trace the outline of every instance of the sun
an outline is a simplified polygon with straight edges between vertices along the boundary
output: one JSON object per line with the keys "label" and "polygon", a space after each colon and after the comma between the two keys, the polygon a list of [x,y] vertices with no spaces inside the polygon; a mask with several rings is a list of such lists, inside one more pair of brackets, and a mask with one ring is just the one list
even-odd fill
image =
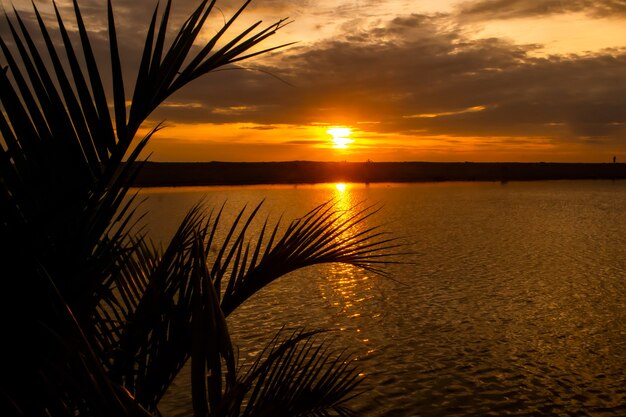
{"label": "sun", "polygon": [[350,144],[354,142],[354,140],[349,138],[352,132],[350,128],[346,127],[332,127],[328,129],[327,128],[326,133],[332,137],[333,148],[342,149],[347,149]]}

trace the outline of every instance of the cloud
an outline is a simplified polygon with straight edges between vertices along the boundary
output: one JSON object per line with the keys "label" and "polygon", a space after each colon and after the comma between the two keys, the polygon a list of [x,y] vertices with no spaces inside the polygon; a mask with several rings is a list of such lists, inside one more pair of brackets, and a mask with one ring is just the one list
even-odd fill
{"label": "cloud", "polygon": [[482,111],[487,108],[484,106],[473,106],[468,108],[455,111],[448,111],[436,113],[426,113],[410,115],[405,115],[401,117],[409,119],[414,118],[433,118],[458,115],[465,113],[472,113]]}
{"label": "cloud", "polygon": [[583,13],[597,18],[626,16],[626,2],[619,0],[479,0],[464,2],[459,6],[458,11],[461,16],[480,20],[495,19],[505,19],[542,16],[548,15],[574,13]]}
{"label": "cloud", "polygon": [[248,106],[256,111],[222,114],[181,112],[172,117],[193,121],[196,116],[215,123],[248,122],[263,124],[311,124],[316,122],[353,125],[361,121],[378,121],[360,126],[365,131],[382,133],[411,134],[415,133],[469,136],[483,135],[550,136],[563,140],[573,140],[577,137],[611,137],[616,141],[623,132],[626,114],[626,51],[618,49],[591,55],[554,56],[539,58],[531,56],[536,45],[517,45],[496,38],[469,40],[443,16],[412,15],[399,17],[359,32],[349,33],[352,40],[340,39],[324,41],[308,47],[298,47],[269,61],[263,68],[290,81],[295,87],[283,84],[261,73],[241,71],[210,75],[203,84],[184,91],[177,100],[202,101],[207,108]]}
{"label": "cloud", "polygon": [[[394,135],[400,138],[435,137],[510,138],[512,144],[534,137],[538,143],[619,143],[626,130],[626,49],[605,50],[595,54],[537,57],[532,54],[541,45],[522,45],[498,38],[474,39],[468,37],[453,15],[413,13],[387,17],[342,20],[341,30],[332,37],[298,45],[260,60],[244,63],[236,70],[211,73],[176,94],[152,115],[152,120],[164,120],[175,123],[252,123],[257,131],[274,129],[277,125],[304,125],[325,124],[358,126],[364,135]],[[553,1],[482,1],[463,3],[461,15],[497,18],[587,10],[595,16],[625,13],[623,2]],[[142,2],[117,2],[115,7],[125,67],[131,75],[137,66],[149,17]],[[107,41],[102,3],[95,0],[86,0],[80,3],[90,27],[97,28],[92,38],[100,62],[107,63]],[[283,15],[284,11],[304,12],[311,2],[300,3],[275,0],[269,3],[260,1],[257,11]],[[196,3],[190,0],[175,3],[175,21],[180,22]],[[208,30],[223,22],[219,14]],[[133,79],[128,77],[127,94],[132,92]],[[231,3],[224,2],[224,11],[227,16]],[[288,82],[269,76],[268,72]]]}

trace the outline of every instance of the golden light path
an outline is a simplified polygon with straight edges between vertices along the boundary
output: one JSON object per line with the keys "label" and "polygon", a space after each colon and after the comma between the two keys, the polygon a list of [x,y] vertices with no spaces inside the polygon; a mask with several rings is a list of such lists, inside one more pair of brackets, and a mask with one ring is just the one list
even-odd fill
{"label": "golden light path", "polygon": [[[373,354],[377,350],[370,345],[371,332],[361,326],[365,320],[377,319],[383,312],[367,310],[375,304],[377,284],[372,275],[351,265],[341,264],[332,264],[328,266],[330,274],[327,279],[320,282],[320,290],[322,298],[348,320],[342,322],[340,330],[354,332],[365,348],[362,352],[363,357]],[[336,205],[336,209],[348,218],[355,215],[357,201],[353,184],[340,182],[328,185],[330,193]],[[347,234],[358,234],[364,224],[346,231]]]}
{"label": "golden light path", "polygon": [[333,148],[342,149],[347,149],[349,144],[353,143],[355,141],[349,138],[352,132],[350,128],[346,127],[332,127],[328,129],[327,128],[326,133],[332,136]]}

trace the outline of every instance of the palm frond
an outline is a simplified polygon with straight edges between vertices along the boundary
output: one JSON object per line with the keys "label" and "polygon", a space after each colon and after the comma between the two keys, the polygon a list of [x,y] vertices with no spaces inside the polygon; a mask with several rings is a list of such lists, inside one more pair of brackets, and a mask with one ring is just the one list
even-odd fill
{"label": "palm frond", "polygon": [[[394,262],[390,250],[402,246],[398,239],[390,237],[377,226],[367,226],[366,221],[379,210],[372,206],[360,208],[354,207],[352,211],[344,211],[337,208],[336,204],[331,201],[317,207],[303,217],[292,222],[276,242],[280,224],[275,225],[267,242],[263,241],[267,231],[267,222],[263,225],[256,244],[246,243],[245,234],[258,209],[253,211],[235,239],[228,236],[215,260],[212,275],[218,286],[232,265],[221,305],[226,316],[252,295],[276,279],[294,270],[313,265],[336,262],[349,264],[380,275],[387,276],[380,266]],[[265,250],[261,256],[262,246]]]}
{"label": "palm frond", "polygon": [[[112,382],[82,328],[67,306],[51,277],[42,265],[33,265],[32,271],[36,271],[37,275],[21,276],[30,279],[29,284],[36,287],[44,296],[34,296],[47,315],[39,315],[31,322],[32,326],[25,328],[25,317],[31,318],[33,311],[25,311],[22,318],[5,323],[4,329],[10,333],[13,343],[5,343],[5,354],[8,360],[4,359],[0,390],[9,398],[16,415],[54,415],[65,416],[88,415],[103,417],[114,415],[144,417],[150,416],[120,385]],[[3,298],[2,313],[6,313],[7,300]],[[40,388],[44,391],[45,401],[37,395]],[[29,359],[27,363],[15,359]],[[18,349],[27,349],[24,353]],[[19,341],[25,344],[14,343]]]}
{"label": "palm frond", "polygon": [[[211,278],[205,261],[204,238],[197,236],[193,248],[195,261],[193,278],[194,282],[192,329],[191,368],[193,409],[195,415],[220,416],[230,407],[224,402],[224,397],[234,388],[236,380],[235,369],[235,356],[225,318],[219,304],[219,299]],[[226,368],[226,374],[222,372],[223,362]],[[226,385],[223,387],[223,378]]]}
{"label": "palm frond", "polygon": [[197,265],[193,248],[197,233],[204,237],[206,228],[201,227],[203,217],[198,206],[187,215],[166,249],[162,254],[143,239],[136,243],[136,249],[125,258],[120,260],[120,272],[109,284],[111,290],[99,308],[99,318],[105,318],[107,313],[117,316],[115,323],[100,334],[101,344],[114,347],[107,362],[112,378],[120,383],[135,396],[140,403],[153,411],[167,388],[189,357],[190,353],[189,347],[192,339],[192,318],[195,269]]}
{"label": "palm frond", "polygon": [[[189,56],[195,41],[217,1],[202,0],[194,11],[178,31],[168,49],[165,48],[165,37],[171,1],[168,0],[157,33],[156,26],[156,10],[153,15],[148,32],[140,66],[139,76],[137,80],[127,125],[129,133],[134,133],[144,119],[161,103],[175,92],[197,78],[219,68],[236,62],[245,56],[246,52],[266,39],[285,25],[285,20],[280,20],[267,28],[254,31],[261,22],[236,35],[218,50],[214,51],[216,46],[243,11],[248,7],[250,0],[246,1],[223,26],[200,50],[193,58]],[[285,44],[272,48],[277,49],[289,46]],[[257,53],[247,56],[251,57]]]}
{"label": "palm frond", "polygon": [[[77,0],[73,0],[74,12],[79,32],[81,44],[81,49],[86,66],[92,94],[92,99],[95,105],[97,114],[97,119],[90,124],[90,130],[94,136],[94,140],[97,146],[106,148],[108,156],[100,156],[102,162],[107,162],[109,156],[113,151],[115,147],[115,138],[112,121],[110,115],[104,87],[98,68],[91,45]],[[84,102],[83,108],[90,107],[88,102]],[[79,68],[77,72],[83,72]],[[85,113],[90,113],[87,109]],[[62,20],[59,15],[58,19]]]}
{"label": "palm frond", "polygon": [[[152,15],[128,112],[114,12],[110,0],[106,1],[113,102],[110,111],[101,74],[77,0],[72,0],[79,38],[75,45],[58,8],[53,5],[62,44],[54,44],[50,30],[34,4],[36,30],[29,29],[18,12],[6,17],[9,35],[0,41],[0,53],[6,62],[0,73],[0,252],[7,254],[6,271],[12,271],[1,301],[3,318],[11,315],[6,302],[11,298],[29,313],[15,319],[16,327],[33,332],[11,350],[34,385],[20,384],[10,390],[0,385],[0,395],[7,397],[14,411],[35,415],[111,415],[144,416],[156,410],[160,399],[190,357],[192,361],[194,413],[209,416],[243,415],[269,415],[280,404],[291,415],[348,415],[344,404],[360,381],[350,359],[312,341],[317,332],[297,332],[285,338],[276,336],[259,362],[238,380],[226,317],[249,297],[279,277],[304,266],[341,261],[384,276],[379,266],[392,261],[387,252],[399,244],[367,221],[378,210],[372,206],[344,212],[330,201],[283,228],[279,223],[269,229],[266,222],[257,238],[249,242],[247,236],[261,206],[241,211],[223,239],[218,232],[222,209],[204,216],[199,205],[190,210],[164,252],[133,230],[137,201],[128,193],[140,167],[140,154],[160,124],[139,141],[133,139],[150,113],[174,92],[208,72],[287,45],[249,52],[289,22],[284,19],[264,27],[258,21],[229,39],[226,34],[251,1],[247,0],[215,35],[196,51],[193,47],[216,2],[201,0],[166,48],[171,5],[169,0],[159,18],[158,6]],[[30,344],[43,342],[51,349],[35,362],[25,353]],[[216,256],[207,249],[220,242]],[[36,40],[43,38],[44,54]]]}
{"label": "palm frond", "polygon": [[[107,12],[113,95],[113,115],[109,108],[104,86],[78,2],[73,2],[80,43],[73,44],[66,24],[55,4],[54,9],[62,44],[52,42],[51,31],[33,3],[36,28],[30,29],[16,10],[10,18],[5,12],[8,34],[0,39],[0,56],[4,60],[0,74],[0,225],[0,248],[8,257],[7,271],[24,270],[21,277],[7,286],[7,296],[30,312],[21,319],[21,326],[36,331],[39,317],[55,317],[41,300],[51,297],[50,290],[40,286],[44,270],[84,335],[86,342],[115,386],[127,386],[137,402],[153,407],[189,355],[188,349],[166,350],[170,339],[182,346],[190,345],[190,316],[179,312],[192,310],[189,296],[192,292],[190,236],[199,233],[195,221],[175,243],[182,246],[157,256],[139,239],[133,239],[130,233],[132,202],[127,199],[129,188],[140,166],[136,162],[142,149],[158,127],[137,143],[133,141],[139,127],[155,108],[173,92],[172,84],[181,89],[189,80],[179,79],[192,47],[215,2],[202,1],[167,50],[164,39],[169,18],[169,1],[156,34],[156,8],[145,44],[130,111],[127,118],[120,51],[111,1],[107,2]],[[166,320],[156,321],[166,342],[148,336],[134,320],[149,317],[152,321],[161,307],[149,299],[162,291],[175,304],[165,307]],[[29,401],[45,409],[58,403],[47,401],[42,384],[33,387],[29,400],[22,397],[13,404],[17,410]],[[74,382],[97,388],[102,381],[77,371]],[[39,375],[41,370],[24,356],[25,375]],[[80,342],[58,332],[60,338],[71,345]],[[45,50],[38,45],[37,39],[42,39]],[[139,274],[134,281],[129,278],[131,273]],[[100,372],[89,365],[90,372]],[[69,406],[69,414],[77,411]]]}
{"label": "palm frond", "polygon": [[[287,227],[279,239],[279,224],[275,225],[266,243],[267,220],[261,230],[254,246],[244,245],[246,233],[258,214],[262,204],[255,206],[246,216],[246,208],[241,210],[220,239],[217,232],[224,206],[204,217],[200,206],[196,206],[183,221],[163,254],[144,240],[137,241],[135,250],[120,260],[120,273],[108,285],[112,288],[99,310],[98,322],[112,323],[97,336],[103,349],[117,353],[107,361],[112,376],[135,396],[145,408],[154,409],[171,381],[191,356],[194,380],[201,381],[201,375],[210,374],[210,380],[194,383],[194,403],[202,404],[206,394],[207,410],[223,409],[224,399],[234,388],[232,347],[224,319],[237,306],[229,303],[236,299],[239,305],[254,293],[281,276],[301,267],[328,262],[346,262],[381,274],[378,264],[388,262],[388,250],[396,246],[395,241],[373,227],[362,225],[377,210],[373,207],[365,207],[350,214],[337,209],[333,202],[322,205]],[[225,293],[221,294],[220,284],[225,275],[230,275]],[[214,246],[219,239],[221,245],[212,256],[207,249]],[[225,386],[221,385],[223,375],[228,375]],[[227,371],[222,375],[221,364],[226,364]]]}
{"label": "palm frond", "polygon": [[329,343],[324,341],[320,343],[315,340],[320,331],[306,332],[300,329],[285,337],[279,332],[242,378],[240,384],[240,400],[245,406],[241,416],[344,416],[353,415],[345,403],[356,396],[355,390],[362,380],[350,355],[332,350]]}
{"label": "palm frond", "polygon": [[[168,50],[164,47],[170,6],[168,1],[156,34],[156,9],[152,19],[135,88],[128,123],[126,117],[124,89],[114,16],[110,0],[107,4],[116,132],[116,139],[113,129],[113,118],[109,111],[102,81],[77,1],[74,1],[74,12],[80,37],[80,47],[77,51],[72,44],[63,19],[55,5],[55,11],[63,48],[70,71],[66,73],[63,60],[37,7],[33,5],[40,36],[44,41],[50,62],[50,67],[37,47],[33,36],[16,11],[13,19],[21,29],[18,35],[11,18],[6,17],[13,43],[18,50],[22,66],[17,61],[4,40],[0,41],[0,48],[15,82],[15,87],[4,70],[0,75],[1,97],[3,112],[0,122],[4,143],[0,170],[14,180],[3,183],[7,189],[4,195],[19,211],[21,219],[29,224],[29,235],[40,235],[34,241],[52,240],[60,243],[43,247],[60,249],[42,256],[55,264],[49,268],[53,277],[60,275],[58,269],[72,272],[58,286],[72,306],[91,292],[94,283],[83,283],[82,272],[95,269],[87,264],[119,208],[137,171],[129,168],[121,169],[123,158],[127,158],[127,168],[134,164],[146,141],[142,141],[130,151],[132,140],[140,125],[151,112],[175,90],[170,87],[176,82],[176,90],[201,74],[194,70],[194,77],[184,79],[182,66],[215,3],[204,0],[181,28]],[[237,51],[239,56],[256,43],[252,42]],[[79,63],[80,55],[84,59],[85,69]],[[75,311],[82,318],[89,314]],[[246,8],[245,2],[236,17]],[[241,37],[235,36],[235,45]],[[217,66],[229,64],[226,60]],[[213,46],[215,38],[207,44]],[[91,242],[85,245],[84,238]]]}
{"label": "palm frond", "polygon": [[113,12],[111,1],[107,1],[107,10],[111,59],[113,84],[114,102],[115,117],[118,140],[128,146],[130,141],[134,135],[127,135],[126,128],[126,103],[121,65]]}

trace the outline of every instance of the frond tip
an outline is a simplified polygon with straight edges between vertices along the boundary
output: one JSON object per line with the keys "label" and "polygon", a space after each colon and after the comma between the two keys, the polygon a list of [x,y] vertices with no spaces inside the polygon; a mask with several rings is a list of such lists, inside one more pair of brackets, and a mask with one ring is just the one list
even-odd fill
{"label": "frond tip", "polygon": [[280,331],[272,340],[260,356],[248,370],[240,382],[242,395],[239,401],[244,400],[246,405],[241,416],[273,415],[286,417],[299,415],[322,416],[349,416],[353,413],[344,405],[359,394],[355,389],[362,383],[362,378],[354,365],[354,358],[344,352],[334,351],[326,340],[316,341],[319,331],[306,332],[302,329],[298,329],[284,337],[285,331]]}
{"label": "frond tip", "polygon": [[[233,231],[239,222],[243,222],[241,212],[215,260],[211,260],[214,264],[212,275],[218,289],[226,271],[230,270],[230,274],[221,305],[225,315],[229,314],[239,305],[259,290],[278,278],[288,273],[307,266],[326,263],[346,263],[383,276],[388,276],[380,267],[385,264],[394,262],[390,250],[401,246],[397,239],[390,237],[377,226],[368,225],[368,220],[380,210],[376,206],[356,207],[349,211],[338,209],[336,202],[330,201],[320,205],[301,218],[295,220],[285,228],[282,237],[278,238],[280,223],[276,224],[271,232],[267,228],[267,222],[263,225],[256,243],[246,242],[245,233],[260,207],[253,210],[236,236]],[[265,241],[266,234],[271,236]]]}

